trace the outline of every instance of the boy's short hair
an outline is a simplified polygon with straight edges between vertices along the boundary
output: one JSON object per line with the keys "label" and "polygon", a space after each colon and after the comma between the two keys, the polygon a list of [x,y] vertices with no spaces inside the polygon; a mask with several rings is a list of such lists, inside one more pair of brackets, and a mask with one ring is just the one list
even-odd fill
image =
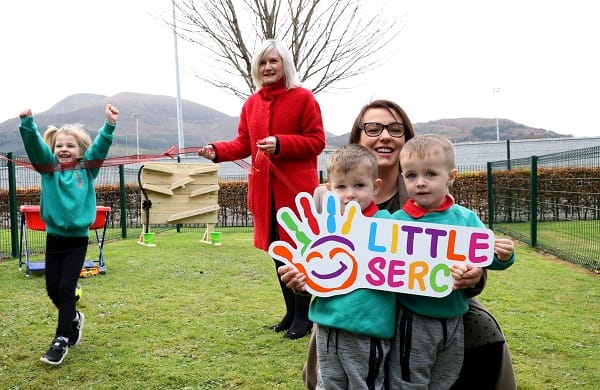
{"label": "boy's short hair", "polygon": [[379,178],[377,160],[375,156],[370,150],[363,146],[358,144],[349,144],[335,150],[333,154],[327,159],[326,166],[328,178],[331,173],[346,173],[361,165],[369,167],[372,171],[372,176],[374,181]]}
{"label": "boy's short hair", "polygon": [[435,134],[424,134],[422,135],[418,135],[406,142],[402,148],[400,155],[401,158],[417,158],[422,159],[430,155],[437,155],[441,153],[443,156],[447,166],[450,170],[455,168],[455,157],[454,146],[448,138]]}

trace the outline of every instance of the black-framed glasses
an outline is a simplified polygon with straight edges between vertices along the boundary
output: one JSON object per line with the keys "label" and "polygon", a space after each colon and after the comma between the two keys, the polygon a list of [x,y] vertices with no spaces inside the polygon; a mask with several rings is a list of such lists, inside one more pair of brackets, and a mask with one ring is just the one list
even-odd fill
{"label": "black-framed glasses", "polygon": [[370,137],[375,137],[380,136],[384,129],[387,129],[388,133],[394,138],[398,138],[402,137],[405,133],[406,128],[406,124],[397,122],[393,122],[386,125],[376,122],[368,122],[364,123],[362,128],[366,135]]}

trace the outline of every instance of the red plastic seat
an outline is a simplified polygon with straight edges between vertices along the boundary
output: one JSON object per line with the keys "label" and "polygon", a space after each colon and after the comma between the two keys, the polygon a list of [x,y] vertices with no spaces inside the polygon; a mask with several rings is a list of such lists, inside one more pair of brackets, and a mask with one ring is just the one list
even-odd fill
{"label": "red plastic seat", "polygon": [[[39,205],[20,205],[21,219],[21,238],[19,258],[19,267],[20,271],[25,264],[26,276],[29,276],[31,271],[45,271],[45,261],[31,261],[29,258],[29,250],[27,232],[28,230],[39,231],[46,231],[46,226],[41,217]],[[99,255],[98,259],[88,260],[84,260],[84,270],[90,268],[97,268],[102,275],[106,270],[103,247],[107,224],[111,208],[106,206],[96,206],[96,217],[89,229],[94,231],[99,250]],[[102,236],[99,235],[98,230],[102,230]]]}

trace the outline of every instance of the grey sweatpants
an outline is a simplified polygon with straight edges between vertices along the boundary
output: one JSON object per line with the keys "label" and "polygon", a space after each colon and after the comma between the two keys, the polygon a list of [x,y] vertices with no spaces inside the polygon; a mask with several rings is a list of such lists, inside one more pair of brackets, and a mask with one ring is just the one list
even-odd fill
{"label": "grey sweatpants", "polygon": [[316,329],[317,353],[319,368],[317,384],[317,390],[377,390],[384,389],[384,373],[385,359],[390,348],[391,340],[359,335],[333,328],[317,325]]}
{"label": "grey sweatpants", "polygon": [[[307,390],[316,390],[318,366],[316,352],[316,323],[310,338],[307,358],[302,371],[302,380]],[[507,342],[503,344],[502,360],[497,379],[495,390],[517,390],[516,381],[510,353]],[[474,308],[480,309],[478,313],[491,318],[496,321],[490,312],[478,302],[474,297],[469,300],[470,311]],[[468,375],[474,372],[469,370],[470,367],[464,367],[467,369],[463,374],[472,383],[477,380],[477,375]],[[478,324],[487,323],[484,321]]]}
{"label": "grey sweatpants", "polygon": [[455,382],[459,375],[462,366],[464,355],[464,333],[462,317],[443,319],[422,316],[400,306],[399,305],[397,327],[388,358],[386,370],[388,389],[429,390],[445,390],[450,388]]}

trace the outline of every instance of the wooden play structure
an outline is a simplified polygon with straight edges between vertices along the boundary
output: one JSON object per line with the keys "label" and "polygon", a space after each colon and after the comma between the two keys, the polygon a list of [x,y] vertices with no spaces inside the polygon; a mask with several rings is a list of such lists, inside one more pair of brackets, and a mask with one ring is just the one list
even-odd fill
{"label": "wooden play structure", "polygon": [[206,229],[200,242],[210,243],[210,234],[218,220],[218,165],[211,163],[206,164],[196,163],[179,164],[150,162],[143,165],[140,172],[140,184],[142,195],[142,219],[143,229],[138,242],[143,245],[154,246],[153,239],[149,239],[149,224],[206,224]]}

